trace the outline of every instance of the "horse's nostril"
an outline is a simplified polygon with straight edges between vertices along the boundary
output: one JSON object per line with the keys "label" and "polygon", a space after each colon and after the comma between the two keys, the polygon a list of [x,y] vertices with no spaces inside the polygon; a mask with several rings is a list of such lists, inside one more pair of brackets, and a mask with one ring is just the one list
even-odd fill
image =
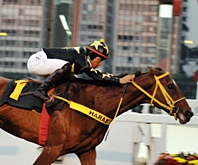
{"label": "horse's nostril", "polygon": [[194,113],[190,111],[186,111],[185,114],[186,117],[189,118],[193,116],[194,114]]}

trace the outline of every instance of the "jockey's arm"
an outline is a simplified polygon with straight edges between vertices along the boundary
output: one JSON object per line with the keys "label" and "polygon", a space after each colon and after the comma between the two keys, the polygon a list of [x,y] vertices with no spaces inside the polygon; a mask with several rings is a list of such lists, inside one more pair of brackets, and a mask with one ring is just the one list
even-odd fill
{"label": "jockey's arm", "polygon": [[99,70],[92,68],[89,61],[86,59],[84,55],[80,55],[76,57],[75,63],[79,65],[81,69],[79,69],[90,77],[94,79],[95,80],[106,83],[110,83],[125,84],[130,82],[136,77],[133,75],[126,75],[125,73],[125,76],[116,76],[112,74],[108,73],[104,73]]}
{"label": "jockey's arm", "polygon": [[125,84],[131,82],[135,77],[135,75],[126,75],[120,78],[119,76],[115,76],[112,74],[108,73],[104,73],[99,70],[89,67],[86,68],[82,71],[92,78],[98,81],[104,82],[107,83],[112,83],[112,82],[120,84]]}

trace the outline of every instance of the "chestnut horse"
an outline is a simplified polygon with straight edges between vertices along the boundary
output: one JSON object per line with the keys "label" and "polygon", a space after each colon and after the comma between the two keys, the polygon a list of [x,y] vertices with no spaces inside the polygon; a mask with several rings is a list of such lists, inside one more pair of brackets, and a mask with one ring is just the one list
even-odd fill
{"label": "chestnut horse", "polygon": [[[96,120],[91,117],[80,112],[76,111],[69,106],[68,102],[65,102],[61,110],[54,110],[50,116],[49,124],[48,135],[43,151],[33,164],[36,165],[51,165],[59,156],[74,152],[78,157],[82,165],[96,165],[96,146],[100,144],[104,137],[108,129],[109,122],[126,111],[131,109],[143,103],[149,103],[164,110],[176,119],[182,124],[188,123],[193,115],[193,113],[177,85],[175,83],[170,76],[168,72],[165,72],[159,69],[154,69],[149,67],[149,72],[136,77],[134,81],[125,85],[116,84],[106,85],[99,85],[95,82],[91,80],[86,80],[75,78],[67,88],[68,92],[67,93],[69,100],[79,104],[85,106],[89,109],[95,110],[92,114],[97,111],[100,115],[95,115],[98,120]],[[31,142],[38,144],[38,138],[39,122],[41,114],[33,110],[26,110],[5,104],[0,107],[0,127],[7,132]],[[0,96],[1,96],[10,79],[0,77]]]}

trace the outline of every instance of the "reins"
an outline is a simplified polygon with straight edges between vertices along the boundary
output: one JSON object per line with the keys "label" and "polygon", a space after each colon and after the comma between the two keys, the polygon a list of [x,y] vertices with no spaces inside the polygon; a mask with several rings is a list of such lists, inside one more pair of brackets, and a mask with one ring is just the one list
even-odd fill
{"label": "reins", "polygon": [[[155,102],[161,106],[162,107],[168,110],[170,115],[174,115],[175,119],[177,119],[176,115],[178,111],[174,112],[173,113],[173,108],[174,108],[176,103],[180,101],[185,99],[185,97],[183,97],[175,101],[172,98],[168,93],[161,83],[160,80],[161,79],[169,75],[169,72],[167,72],[159,76],[154,75],[155,81],[156,81],[156,85],[152,95],[150,94],[137,84],[136,82],[132,81],[132,83],[135,87],[141,91],[147,96],[151,99],[150,105],[151,104],[153,107],[153,102]],[[160,89],[167,103],[167,105],[163,103],[157,99],[155,97],[158,87]]]}
{"label": "reins", "polygon": [[111,122],[109,127],[107,131],[104,139],[105,139],[105,142],[107,138],[113,124],[115,119],[116,118],[118,113],[120,109],[120,107],[122,103],[124,96],[126,92],[127,84],[125,84],[124,90],[122,94],[122,98],[121,96],[120,101],[115,114],[113,120],[112,118],[112,122]]}

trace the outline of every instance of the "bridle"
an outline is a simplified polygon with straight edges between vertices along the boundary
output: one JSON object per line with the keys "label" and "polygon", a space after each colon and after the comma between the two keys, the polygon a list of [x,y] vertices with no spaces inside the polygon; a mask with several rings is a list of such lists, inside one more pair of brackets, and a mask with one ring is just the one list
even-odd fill
{"label": "bridle", "polygon": [[[176,105],[175,104],[180,101],[185,99],[185,97],[183,97],[175,101],[172,98],[168,93],[161,83],[160,80],[161,79],[169,75],[169,72],[167,72],[159,76],[154,75],[154,76],[156,83],[155,88],[152,95],[150,94],[141,87],[134,81],[132,81],[132,83],[135,87],[141,91],[147,96],[151,99],[150,103],[153,107],[153,102],[155,102],[161,106],[162,107],[168,110],[169,110],[169,115],[174,115],[175,119],[177,119],[177,113],[179,112],[179,108],[174,106]],[[162,102],[155,98],[157,90],[158,90],[158,88],[160,89],[162,93],[164,98],[165,98],[167,104],[162,103]]]}

